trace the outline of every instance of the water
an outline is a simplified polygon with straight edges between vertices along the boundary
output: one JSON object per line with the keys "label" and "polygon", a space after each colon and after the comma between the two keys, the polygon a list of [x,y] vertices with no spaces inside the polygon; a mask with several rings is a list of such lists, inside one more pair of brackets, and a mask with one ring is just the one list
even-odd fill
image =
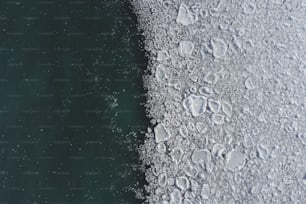
{"label": "water", "polygon": [[134,189],[142,188],[145,176],[138,170],[134,170],[139,164],[136,147],[142,143],[143,135],[139,132],[144,131],[148,124],[143,106],[144,94],[141,77],[146,63],[144,52],[141,48],[141,37],[136,28],[136,18],[132,12],[127,1],[101,0],[67,1],[44,0],[10,1],[0,1],[0,129],[0,203],[75,203],[142,203],[135,196]]}

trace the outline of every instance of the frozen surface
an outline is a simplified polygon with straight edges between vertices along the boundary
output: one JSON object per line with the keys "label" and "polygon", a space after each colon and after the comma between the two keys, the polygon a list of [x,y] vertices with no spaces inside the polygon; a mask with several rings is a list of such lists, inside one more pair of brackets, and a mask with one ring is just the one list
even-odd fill
{"label": "frozen surface", "polygon": [[153,131],[149,130],[142,150],[141,158],[149,167],[146,171],[148,203],[177,203],[194,204],[217,203],[306,203],[306,47],[306,1],[292,0],[283,1],[279,0],[218,1],[198,0],[184,1],[160,0],[132,0],[139,22],[139,26],[144,32],[146,49],[150,55],[149,72],[144,77],[145,85],[148,91],[147,102],[148,115],[152,120]]}

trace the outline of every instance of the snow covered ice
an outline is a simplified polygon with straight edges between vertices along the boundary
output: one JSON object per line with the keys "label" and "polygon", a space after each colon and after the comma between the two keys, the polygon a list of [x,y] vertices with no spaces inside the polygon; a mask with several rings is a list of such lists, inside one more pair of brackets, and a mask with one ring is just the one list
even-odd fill
{"label": "snow covered ice", "polygon": [[176,204],[231,203],[306,203],[306,83],[306,4],[303,0],[283,1],[276,0],[270,1],[263,0],[237,1],[177,0],[131,0],[139,22],[139,27],[143,32],[145,39],[145,47],[149,54],[149,72],[143,77],[147,91],[147,105],[148,115],[152,120],[153,131],[148,131],[141,152],[143,163],[150,167],[146,168],[147,192],[146,203]]}

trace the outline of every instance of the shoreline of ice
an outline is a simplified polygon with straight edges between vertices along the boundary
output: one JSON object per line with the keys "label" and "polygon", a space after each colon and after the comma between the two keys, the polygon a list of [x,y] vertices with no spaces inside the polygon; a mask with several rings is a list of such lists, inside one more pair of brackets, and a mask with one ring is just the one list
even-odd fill
{"label": "shoreline of ice", "polygon": [[235,2],[217,1],[131,0],[138,18],[139,26],[145,37],[145,48],[150,55],[149,72],[144,78],[147,91],[147,104],[148,116],[152,119],[153,131],[149,128],[140,158],[150,167],[146,170],[146,178],[148,182],[146,203],[176,204],[203,203],[305,203],[306,181],[306,29],[306,4],[301,1],[253,1]]}

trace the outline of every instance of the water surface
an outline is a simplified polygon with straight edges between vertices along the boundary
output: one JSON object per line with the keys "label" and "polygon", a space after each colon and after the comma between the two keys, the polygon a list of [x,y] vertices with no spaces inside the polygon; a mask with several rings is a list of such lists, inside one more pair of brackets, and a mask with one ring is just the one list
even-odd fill
{"label": "water surface", "polygon": [[135,196],[134,189],[141,188],[144,181],[144,175],[139,171],[134,171],[139,164],[136,148],[142,141],[143,137],[140,133],[148,124],[143,108],[140,104],[144,102],[144,93],[141,77],[147,61],[141,48],[141,37],[136,28],[136,18],[133,14],[127,1],[117,0],[99,0],[67,1],[43,0],[11,1],[0,1],[0,130],[0,203],[73,203],[142,203]]}

